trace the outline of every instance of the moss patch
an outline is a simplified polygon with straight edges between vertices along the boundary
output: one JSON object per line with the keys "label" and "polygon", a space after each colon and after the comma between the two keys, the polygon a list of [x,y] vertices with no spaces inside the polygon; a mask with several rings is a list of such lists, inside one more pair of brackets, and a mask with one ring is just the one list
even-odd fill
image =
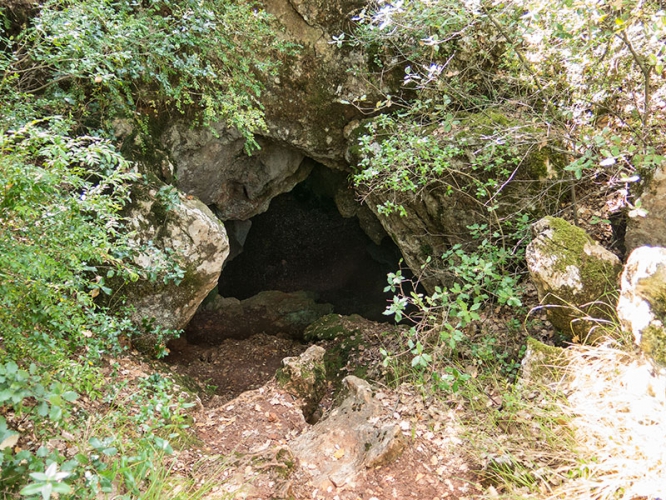
{"label": "moss patch", "polygon": [[337,387],[345,376],[352,375],[362,378],[367,377],[368,368],[364,366],[357,366],[351,371],[344,370],[348,363],[350,354],[364,346],[363,327],[369,321],[359,315],[343,316],[335,314],[330,314],[320,318],[309,326],[304,333],[307,342],[318,341],[325,341],[326,353],[324,357],[325,368],[328,377]]}
{"label": "moss patch", "polygon": [[640,345],[641,349],[660,365],[666,368],[666,330],[662,327],[650,325],[642,333]]}
{"label": "moss patch", "polygon": [[584,230],[570,224],[562,218],[546,217],[553,229],[553,235],[552,240],[554,244],[551,248],[558,256],[556,270],[565,272],[568,266],[576,266],[580,271],[580,278],[585,287],[587,294],[596,296],[591,300],[601,300],[608,294],[617,295],[617,277],[621,269],[621,264],[602,259],[595,255],[588,255],[585,251],[586,245],[592,246],[596,244]]}
{"label": "moss patch", "polygon": [[551,346],[543,343],[529,336],[527,342],[528,350],[522,365],[522,374],[523,380],[527,383],[547,383],[560,380],[567,365],[566,352],[563,348]]}
{"label": "moss patch", "polygon": [[651,276],[638,280],[636,288],[636,291],[649,302],[652,311],[662,323],[666,323],[666,266],[660,265],[657,269]]}
{"label": "moss patch", "polygon": [[340,336],[347,336],[350,334],[343,325],[342,321],[342,317],[336,314],[328,314],[311,323],[304,332],[304,340],[307,342],[311,342],[321,340],[333,340]]}

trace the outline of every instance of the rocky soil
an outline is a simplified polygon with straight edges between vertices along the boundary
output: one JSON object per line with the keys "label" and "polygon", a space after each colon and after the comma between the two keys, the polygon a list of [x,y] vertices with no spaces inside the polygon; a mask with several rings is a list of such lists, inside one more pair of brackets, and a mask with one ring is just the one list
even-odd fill
{"label": "rocky soil", "polygon": [[[327,362],[328,374],[325,394],[313,418],[307,423],[302,410],[304,402],[281,388],[274,377],[283,357],[300,355],[308,346],[285,337],[258,333],[246,339],[227,339],[216,347],[192,345],[183,340],[171,344],[170,369],[201,387],[200,403],[193,415],[193,430],[200,445],[184,449],[176,454],[172,468],[181,476],[195,478],[201,486],[211,488],[206,498],[297,499],[451,499],[477,498],[481,491],[473,467],[464,455],[454,402],[434,398],[426,399],[412,386],[404,385],[392,390],[382,382],[385,375],[379,350],[395,337],[385,335],[388,325],[363,320],[364,328],[355,330],[353,336],[317,342],[325,349],[348,360],[343,364]],[[363,443],[354,443],[346,429],[325,427],[342,406],[341,378],[354,372],[374,380],[370,403],[374,411],[365,423],[348,424],[354,428],[364,425],[379,429],[395,429],[402,453],[396,459],[379,460],[369,467],[353,454],[363,454]],[[354,467],[354,472],[345,476],[335,472],[344,466]],[[355,401],[349,411],[364,414]],[[321,448],[303,451],[310,443]],[[174,492],[182,487],[175,481]]]}

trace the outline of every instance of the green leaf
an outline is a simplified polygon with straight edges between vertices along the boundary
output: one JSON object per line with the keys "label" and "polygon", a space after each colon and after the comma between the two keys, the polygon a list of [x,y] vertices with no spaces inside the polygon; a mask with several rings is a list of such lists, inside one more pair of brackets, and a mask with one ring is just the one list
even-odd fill
{"label": "green leaf", "polygon": [[69,402],[73,402],[74,401],[78,398],[78,394],[76,392],[72,391],[67,391],[62,394],[62,398]]}
{"label": "green leaf", "polygon": [[20,494],[26,496],[31,496],[41,494],[43,498],[48,499],[52,490],[52,488],[49,483],[31,483],[20,490]]}
{"label": "green leaf", "polygon": [[62,419],[63,414],[61,406],[53,405],[50,410],[49,414],[49,418],[54,421],[56,422]]}

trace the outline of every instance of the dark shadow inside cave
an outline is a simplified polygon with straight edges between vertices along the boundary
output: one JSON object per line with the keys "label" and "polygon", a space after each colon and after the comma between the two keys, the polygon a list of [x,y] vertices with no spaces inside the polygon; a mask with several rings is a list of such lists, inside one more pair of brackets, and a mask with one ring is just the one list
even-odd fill
{"label": "dark shadow inside cave", "polygon": [[331,176],[342,175],[318,165],[309,177],[290,192],[278,196],[272,200],[267,211],[251,219],[251,225],[244,242],[242,252],[226,263],[219,282],[219,295],[244,300],[266,290],[278,290],[284,292],[307,291],[315,292],[317,301],[334,305],[334,312],[345,315],[358,314],[374,321],[389,321],[388,317],[382,314],[391,295],[382,291],[386,285],[386,274],[398,269],[400,252],[389,236],[384,237],[380,245],[375,244],[363,231],[356,217],[342,218],[334,201],[335,182],[331,182]]}

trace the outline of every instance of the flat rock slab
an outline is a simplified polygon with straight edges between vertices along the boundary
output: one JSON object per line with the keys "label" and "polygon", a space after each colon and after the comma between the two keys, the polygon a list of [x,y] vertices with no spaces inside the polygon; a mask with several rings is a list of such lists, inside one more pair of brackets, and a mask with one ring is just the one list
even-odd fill
{"label": "flat rock slab", "polygon": [[349,392],[343,402],[326,417],[290,443],[290,447],[295,457],[299,459],[301,468],[311,474],[312,478],[311,482],[315,487],[326,488],[331,485],[337,488],[351,481],[363,470],[390,462],[402,453],[404,446],[401,430],[396,424],[382,425],[380,420],[384,411],[373,396],[372,387],[365,381],[353,376],[349,376],[344,379],[344,383]]}

